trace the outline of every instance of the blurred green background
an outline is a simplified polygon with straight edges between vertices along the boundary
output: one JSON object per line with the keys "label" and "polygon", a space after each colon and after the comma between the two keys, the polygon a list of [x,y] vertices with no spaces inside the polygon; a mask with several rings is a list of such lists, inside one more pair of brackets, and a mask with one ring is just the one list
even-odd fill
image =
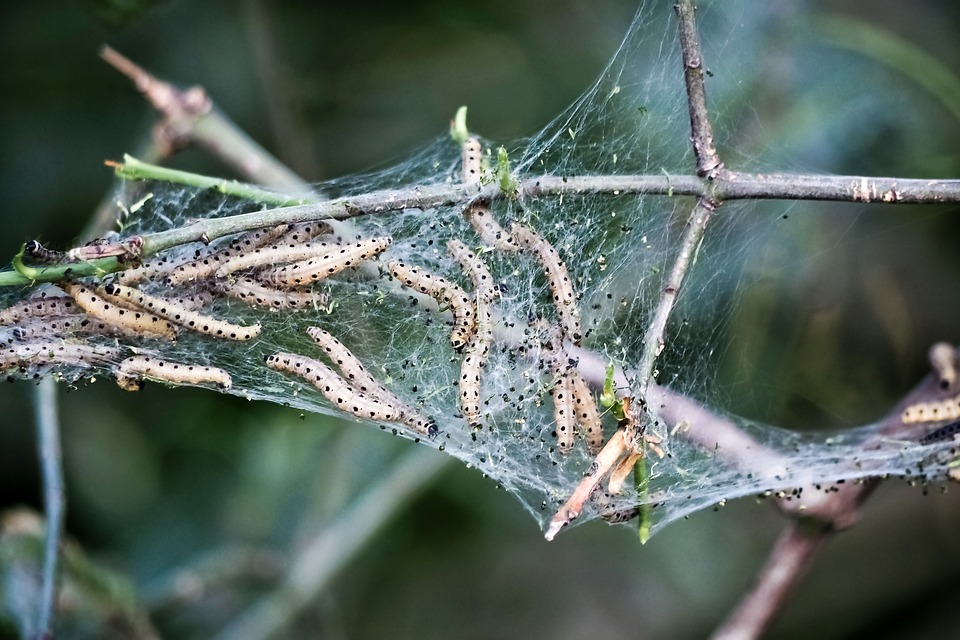
{"label": "blurred green background", "polygon": [[[10,256],[26,238],[64,247],[78,234],[113,180],[101,163],[141,146],[156,117],[127,81],[96,57],[106,42],[157,75],[183,86],[200,84],[230,118],[308,180],[328,179],[388,164],[443,132],[458,105],[470,105],[470,128],[496,141],[534,133],[589,85],[615,49],[636,10],[631,1],[336,3],[113,0],[61,3],[44,1],[3,3],[0,9],[0,190],[0,255]],[[102,382],[61,394],[71,535],[95,561],[129,578],[152,611],[152,621],[163,637],[208,638],[274,589],[282,562],[289,562],[414,447],[376,430],[196,390],[169,390],[154,384],[134,395]],[[784,521],[771,506],[744,500],[673,525],[641,549],[633,529],[594,523],[566,532],[550,545],[515,500],[475,473],[453,462],[344,568],[281,637],[380,638],[699,638],[709,633],[747,587]],[[843,427],[875,420],[926,372],[925,351],[933,340],[960,342],[958,220],[956,207],[885,208],[844,205],[792,205],[788,214],[818,221],[801,278],[788,283],[764,276],[777,257],[757,256],[754,286],[739,294],[713,384],[729,410],[777,425]],[[903,67],[905,51],[924,51],[954,76],[960,73],[960,6],[946,2],[824,0],[775,3],[767,21],[706,53],[722,57],[724,48],[755,50],[755,75],[743,83],[742,123],[722,145],[729,164],[824,172],[931,177],[960,176],[960,97],[924,85],[930,66]],[[869,502],[861,523],[829,544],[773,629],[777,638],[948,637],[960,628],[955,599],[960,577],[960,491],[918,490],[892,480]],[[29,382],[0,386],[0,509],[25,504],[41,510]],[[197,593],[168,577],[224,553],[238,574]],[[869,28],[895,35],[907,49],[856,51],[849,47]],[[94,607],[70,622],[68,637],[111,637]],[[228,170],[197,150],[176,156],[173,165],[217,175]],[[832,43],[814,21],[837,14],[853,19]]]}

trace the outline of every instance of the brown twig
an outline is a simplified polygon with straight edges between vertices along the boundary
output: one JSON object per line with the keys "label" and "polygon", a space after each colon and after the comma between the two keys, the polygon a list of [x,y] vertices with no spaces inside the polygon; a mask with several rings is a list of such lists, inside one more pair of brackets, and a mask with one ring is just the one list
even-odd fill
{"label": "brown twig", "polygon": [[163,117],[154,128],[154,141],[161,157],[167,157],[185,146],[196,144],[226,163],[248,180],[294,193],[308,193],[311,189],[302,179],[271,155],[218,110],[203,88],[195,86],[182,91],[169,83],[157,78],[108,46],[103,46],[100,57],[131,79],[137,88]]}
{"label": "brown twig", "polygon": [[674,6],[679,19],[679,37],[682,55],[692,135],[691,139],[697,162],[697,175],[712,179],[722,169],[723,165],[718,156],[714,143],[712,129],[706,105],[703,62],[695,16],[696,8],[692,0],[681,0]]}

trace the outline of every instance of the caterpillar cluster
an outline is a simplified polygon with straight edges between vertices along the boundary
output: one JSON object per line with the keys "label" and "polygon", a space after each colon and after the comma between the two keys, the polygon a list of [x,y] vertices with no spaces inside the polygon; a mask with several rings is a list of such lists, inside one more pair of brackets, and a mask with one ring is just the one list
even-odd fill
{"label": "caterpillar cluster", "polygon": [[[388,235],[340,243],[327,223],[311,222],[252,230],[215,247],[204,247],[184,259],[161,256],[98,282],[66,280],[58,284],[63,294],[44,294],[0,311],[0,325],[11,329],[0,335],[7,347],[0,369],[25,371],[34,366],[109,367],[121,388],[137,390],[148,380],[231,389],[233,382],[226,371],[206,365],[166,361],[153,356],[141,344],[174,342],[186,331],[207,339],[255,341],[264,327],[212,315],[208,309],[225,297],[272,310],[331,309],[327,293],[318,288],[320,282],[388,251],[393,239]],[[395,259],[386,261],[386,271],[401,286],[430,297],[453,316],[449,345],[461,355],[458,382],[459,411],[472,429],[483,429],[484,409],[492,394],[484,394],[485,365],[495,342],[498,289],[485,257],[488,252],[529,253],[539,264],[553,295],[556,321],[555,345],[544,354],[543,369],[550,378],[558,452],[569,453],[580,433],[594,453],[603,443],[601,417],[591,390],[565,355],[564,344],[578,345],[581,338],[580,316],[572,280],[558,251],[532,228],[513,221],[508,232],[497,222],[487,202],[475,200],[463,212],[481,240],[481,250],[474,250],[461,240],[449,240],[447,250],[462,268],[469,292],[454,281],[429,272],[426,268]],[[264,357],[269,368],[307,380],[335,407],[365,419],[402,424],[418,436],[436,436],[437,425],[381,384],[341,341],[321,327],[309,327],[308,333],[331,364],[308,355],[279,350]],[[462,181],[465,187],[482,186],[482,148],[478,138],[470,137],[463,144]],[[65,254],[48,251],[35,242],[29,253],[37,262],[58,260]],[[119,346],[104,350],[95,342],[109,336]],[[162,297],[150,292],[159,284],[171,294]]]}

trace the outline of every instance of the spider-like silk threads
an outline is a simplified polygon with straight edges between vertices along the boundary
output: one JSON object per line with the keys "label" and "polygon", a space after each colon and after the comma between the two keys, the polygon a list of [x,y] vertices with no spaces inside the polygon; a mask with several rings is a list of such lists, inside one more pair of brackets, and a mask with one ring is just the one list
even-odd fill
{"label": "spider-like silk threads", "polygon": [[168,300],[147,294],[137,289],[108,282],[102,289],[106,295],[124,300],[183,327],[208,335],[220,338],[242,341],[251,340],[259,336],[262,327],[259,323],[249,326],[242,326],[201,314]]}
{"label": "spider-like silk threads", "polygon": [[580,315],[572,282],[565,264],[556,249],[547,241],[530,228],[515,222],[511,227],[511,232],[522,244],[533,252],[542,266],[552,292],[555,305],[565,337],[578,346],[582,337]]}
{"label": "spider-like silk threads", "polygon": [[265,362],[269,368],[299,376],[313,384],[336,408],[365,419],[393,422],[403,421],[403,416],[397,409],[374,399],[358,391],[326,365],[314,359],[290,353],[281,352],[266,357]]}
{"label": "spider-like silk threads", "polygon": [[387,270],[405,286],[433,297],[440,303],[449,305],[452,311],[454,320],[450,338],[453,347],[458,350],[465,345],[472,335],[475,329],[475,313],[474,306],[469,296],[457,285],[441,277],[430,274],[419,268],[396,261],[387,262]]}
{"label": "spider-like silk threads", "polygon": [[89,315],[126,330],[148,337],[161,337],[175,342],[177,334],[175,326],[167,320],[145,311],[134,311],[105,300],[88,287],[77,282],[64,282],[59,285],[71,295],[80,307]]}
{"label": "spider-like silk threads", "polygon": [[124,359],[117,367],[116,378],[118,385],[125,390],[138,390],[142,387],[141,380],[145,378],[181,385],[197,385],[209,383],[215,384],[223,390],[229,390],[232,385],[232,380],[229,374],[222,369],[215,367],[203,366],[172,362],[141,355],[136,355]]}

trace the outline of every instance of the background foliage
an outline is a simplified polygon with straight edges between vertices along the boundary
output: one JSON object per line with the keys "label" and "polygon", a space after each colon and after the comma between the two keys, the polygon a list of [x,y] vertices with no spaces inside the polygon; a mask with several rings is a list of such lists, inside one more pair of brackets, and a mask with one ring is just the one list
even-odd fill
{"label": "background foliage", "polygon": [[[126,81],[95,57],[105,41],[158,75],[184,85],[201,84],[238,124],[308,179],[336,177],[390,162],[441,131],[460,103],[470,105],[471,128],[497,141],[533,132],[588,86],[615,48],[635,11],[631,2],[490,2],[482,4],[353,2],[321,7],[299,3],[88,0],[84,3],[5,3],[0,10],[0,194],[3,202],[0,256],[12,255],[23,240],[36,237],[55,247],[70,243],[112,182],[101,161],[139,148],[154,116]],[[783,521],[774,510],[748,500],[695,516],[640,549],[633,530],[595,524],[566,532],[549,546],[515,501],[466,468],[454,465],[338,578],[299,625],[300,635],[365,637],[703,637],[749,583]],[[127,576],[150,598],[169,571],[213,550],[237,544],[293,552],[376,478],[383,465],[411,445],[377,431],[195,390],[168,390],[154,384],[135,396],[107,384],[96,384],[62,396],[69,507],[68,531],[95,559]],[[960,342],[956,210],[796,204],[783,210],[792,216],[829,215],[833,225],[807,240],[810,259],[792,287],[762,276],[777,256],[757,259],[757,283],[738,303],[717,385],[734,411],[777,425],[838,427],[862,424],[879,416],[925,372],[925,348],[936,339]],[[924,70],[896,71],[896,62],[848,49],[857,29],[880,28],[931,55],[955,74],[960,73],[960,9],[949,3],[825,1],[783,4],[776,19],[723,46],[754,48],[765,81],[742,88],[756,116],[724,150],[732,167],[776,156],[779,169],[918,177],[956,177],[960,171],[960,121],[923,83]],[[832,542],[775,629],[778,637],[942,637],[960,624],[954,604],[960,561],[958,491],[920,491],[892,481],[869,503],[861,524]],[[40,504],[28,383],[0,387],[0,507]],[[233,617],[264,584],[255,580],[182,609],[159,609],[154,622],[170,637],[205,637]],[[216,175],[226,170],[197,151],[178,155],[175,165]],[[855,20],[840,48],[818,20],[839,14]]]}

